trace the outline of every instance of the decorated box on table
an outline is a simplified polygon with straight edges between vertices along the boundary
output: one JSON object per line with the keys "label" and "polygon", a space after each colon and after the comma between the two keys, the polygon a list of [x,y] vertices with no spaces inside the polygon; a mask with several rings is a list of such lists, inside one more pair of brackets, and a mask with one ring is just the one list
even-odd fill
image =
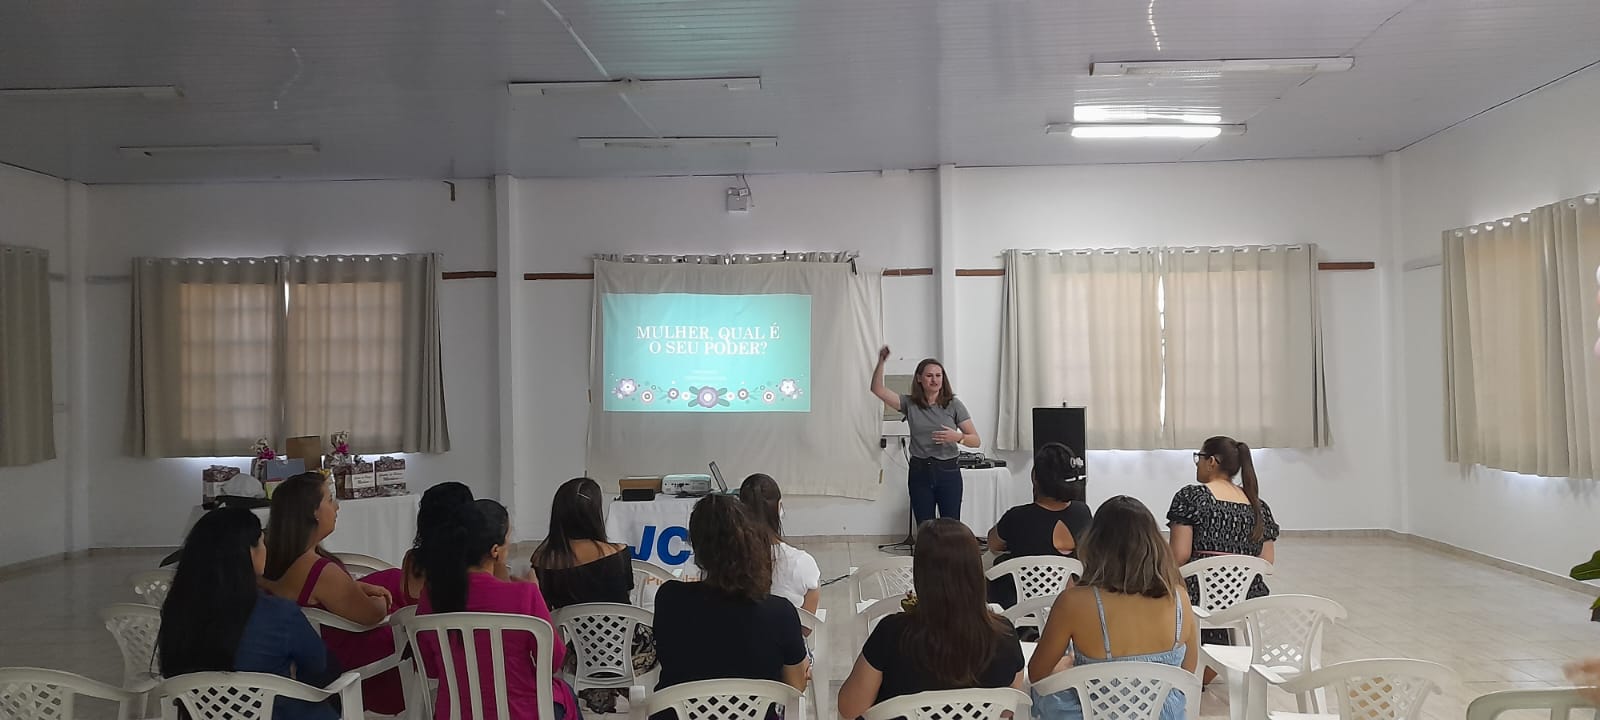
{"label": "decorated box on table", "polygon": [[226,494],[226,484],[241,472],[239,468],[228,466],[213,465],[208,468],[202,470],[202,478],[203,492],[202,507],[209,509],[214,505],[217,497]]}
{"label": "decorated box on table", "polygon": [[402,458],[397,458],[390,456],[382,456],[375,463],[377,478],[378,494],[385,496],[398,496],[408,494],[405,477],[406,461]]}

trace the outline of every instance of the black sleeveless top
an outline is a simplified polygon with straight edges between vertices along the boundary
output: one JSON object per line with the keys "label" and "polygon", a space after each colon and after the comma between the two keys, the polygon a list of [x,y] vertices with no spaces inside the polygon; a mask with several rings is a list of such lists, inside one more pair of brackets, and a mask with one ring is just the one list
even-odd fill
{"label": "black sleeveless top", "polygon": [[580,603],[603,602],[629,604],[633,583],[631,550],[625,546],[621,551],[580,565],[560,569],[534,568],[543,595],[549,608],[553,610]]}

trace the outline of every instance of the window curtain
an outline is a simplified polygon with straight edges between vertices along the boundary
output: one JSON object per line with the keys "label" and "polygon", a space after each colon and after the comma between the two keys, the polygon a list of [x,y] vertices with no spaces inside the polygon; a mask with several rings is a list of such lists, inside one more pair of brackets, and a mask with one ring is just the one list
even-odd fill
{"label": "window curtain", "polygon": [[53,400],[48,253],[44,250],[0,245],[0,466],[29,465],[55,458]]}
{"label": "window curtain", "polygon": [[450,449],[442,381],[438,297],[439,268],[436,254],[415,255],[294,257],[285,260],[290,301],[287,314],[285,423],[288,436],[312,435],[323,437],[340,430],[350,431],[352,447],[361,452],[444,452]]}
{"label": "window curtain", "polygon": [[247,455],[256,438],[281,438],[280,398],[284,379],[278,369],[285,307],[284,264],[281,258],[215,259],[139,259],[133,260],[130,393],[126,443],[129,454],[146,457],[231,456]]}
{"label": "window curtain", "polygon": [[1160,447],[1161,346],[1158,253],[1150,248],[1058,252],[1006,251],[1005,300],[1002,322],[999,419],[996,447],[1003,450],[1033,449],[1032,407],[1086,406],[1089,412],[1087,446],[1096,449],[1149,449]]}
{"label": "window curtain", "polygon": [[1515,472],[1554,477],[1600,478],[1600,450],[1594,418],[1600,410],[1600,368],[1589,353],[1599,335],[1592,317],[1596,266],[1600,264],[1600,205],[1592,195],[1538,208],[1524,215],[1443,233],[1443,299],[1446,455],[1449,460]]}
{"label": "window curtain", "polygon": [[1166,370],[1165,407],[1166,447],[1196,448],[1213,435],[1230,435],[1257,447],[1310,448],[1330,445],[1317,288],[1316,245],[1163,248],[1162,269]]}

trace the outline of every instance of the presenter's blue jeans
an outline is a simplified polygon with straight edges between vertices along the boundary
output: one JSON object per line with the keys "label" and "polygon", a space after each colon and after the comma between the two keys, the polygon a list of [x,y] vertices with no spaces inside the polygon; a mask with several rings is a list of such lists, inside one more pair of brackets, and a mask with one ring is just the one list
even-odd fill
{"label": "presenter's blue jeans", "polygon": [[941,460],[937,459],[912,457],[909,462],[908,483],[912,512],[915,524],[919,526],[925,521],[934,517],[936,512],[938,517],[960,519],[963,488],[961,475],[956,459]]}

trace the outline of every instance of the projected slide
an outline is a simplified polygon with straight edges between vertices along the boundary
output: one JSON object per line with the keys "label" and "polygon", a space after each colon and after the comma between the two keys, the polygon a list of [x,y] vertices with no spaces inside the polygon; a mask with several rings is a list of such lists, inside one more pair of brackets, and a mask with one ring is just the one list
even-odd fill
{"label": "projected slide", "polygon": [[811,296],[800,294],[723,295],[674,293],[645,294],[604,293],[601,297],[604,333],[603,346],[604,410],[628,412],[809,412],[811,384]]}

